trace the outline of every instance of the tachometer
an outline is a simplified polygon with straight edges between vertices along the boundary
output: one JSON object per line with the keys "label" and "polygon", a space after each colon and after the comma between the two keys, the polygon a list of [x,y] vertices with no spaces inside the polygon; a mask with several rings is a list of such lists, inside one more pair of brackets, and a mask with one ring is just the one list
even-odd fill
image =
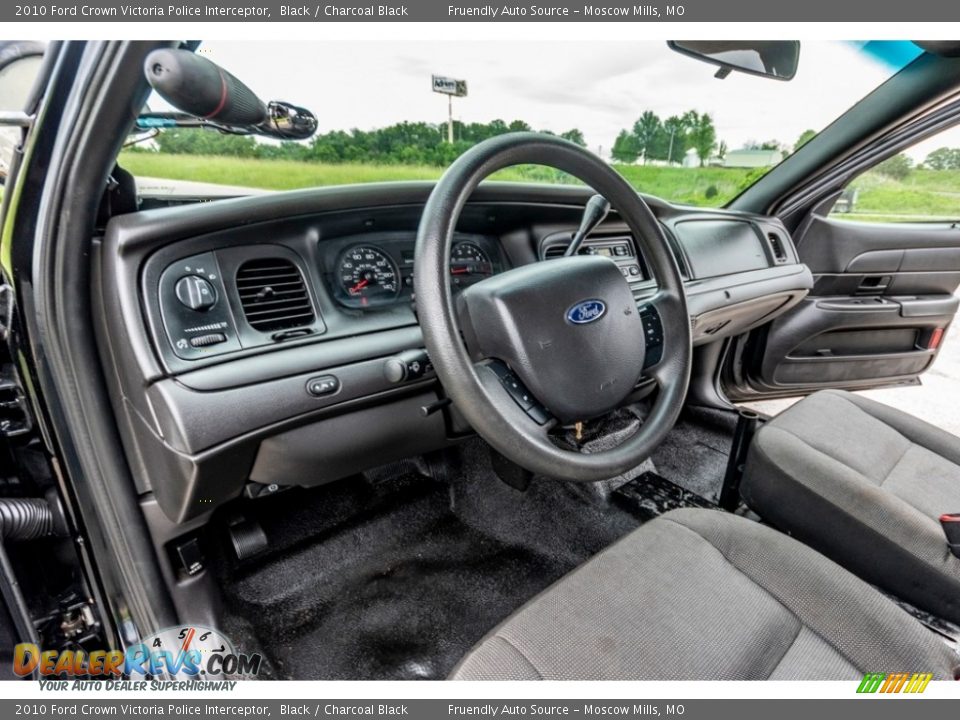
{"label": "tachometer", "polygon": [[451,250],[451,259],[450,270],[454,287],[474,283],[493,274],[493,266],[488,255],[477,243],[470,241],[462,241],[455,244]]}
{"label": "tachometer", "polygon": [[368,245],[348,248],[340,257],[337,268],[337,276],[341,292],[341,299],[345,304],[355,307],[365,307],[390,303],[397,298],[400,288],[399,272],[393,260],[380,248]]}

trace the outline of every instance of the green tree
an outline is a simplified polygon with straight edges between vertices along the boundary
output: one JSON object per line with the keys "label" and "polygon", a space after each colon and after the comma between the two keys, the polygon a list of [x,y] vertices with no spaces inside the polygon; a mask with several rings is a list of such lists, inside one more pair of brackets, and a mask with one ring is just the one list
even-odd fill
{"label": "green tree", "polygon": [[960,149],[943,147],[931,152],[926,158],[923,163],[924,166],[932,170],[955,170],[960,169]]}
{"label": "green tree", "polygon": [[172,128],[166,130],[158,135],[156,141],[160,152],[174,154],[211,155],[217,155],[252,158],[257,156],[257,143],[253,137],[226,134],[213,130],[203,130],[179,128]]}
{"label": "green tree", "polygon": [[817,135],[816,131],[812,129],[807,129],[801,134],[797,140],[794,145],[793,150],[795,152],[804,145]]}
{"label": "green tree", "polygon": [[561,133],[561,137],[582,147],[586,147],[586,142],[582,131],[576,128],[574,128]]}
{"label": "green tree", "polygon": [[631,164],[636,162],[640,153],[636,138],[634,134],[624,129],[618,135],[614,143],[611,151],[611,155],[613,159],[619,162]]}
{"label": "green tree", "polygon": [[640,118],[634,123],[633,130],[639,152],[643,157],[645,163],[652,159],[655,154],[657,144],[662,127],[660,118],[654,113],[648,110],[642,114]]}
{"label": "green tree", "polygon": [[716,131],[711,116],[706,113],[700,114],[694,113],[695,118],[691,126],[690,136],[691,146],[695,149],[700,162],[700,166],[703,167],[716,148]]}
{"label": "green tree", "polygon": [[913,169],[913,161],[907,156],[901,153],[886,160],[877,165],[874,170],[880,174],[898,180],[903,180],[907,178]]}

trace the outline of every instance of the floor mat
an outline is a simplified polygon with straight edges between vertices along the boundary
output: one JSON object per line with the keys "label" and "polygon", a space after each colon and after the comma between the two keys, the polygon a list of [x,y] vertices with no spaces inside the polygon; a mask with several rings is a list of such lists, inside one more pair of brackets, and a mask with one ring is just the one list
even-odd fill
{"label": "floor mat", "polygon": [[653,472],[645,472],[638,478],[618,488],[613,494],[613,501],[622,507],[636,515],[643,523],[669,511],[681,508],[702,508],[717,509],[715,504],[669,481]]}
{"label": "floor mat", "polygon": [[706,408],[688,407],[664,441],[655,451],[652,458],[657,473],[670,481],[699,496],[713,501],[717,500],[725,472],[737,418],[737,413]]}
{"label": "floor mat", "polygon": [[[461,444],[441,474],[411,463],[386,473],[352,478],[312,490],[294,490],[249,505],[270,542],[268,552],[240,564],[222,542],[217,566],[225,604],[222,630],[265,653],[272,677],[295,679],[443,679],[471,647],[501,621],[556,580],[649,519],[675,507],[708,507],[702,496],[717,492],[729,443],[725,419],[686,414],[654,458],[659,476],[649,462],[611,483],[567,483],[537,476],[525,492],[502,483],[492,470],[488,446],[478,438]],[[220,535],[232,520],[225,516]]]}
{"label": "floor mat", "polygon": [[575,566],[577,558],[558,558],[521,545],[507,543],[473,529],[452,513],[448,486],[422,478],[405,477],[389,480],[390,492],[380,488],[367,494],[390,496],[390,506],[357,515],[272,560],[236,570],[224,592],[234,612],[251,627],[280,677],[295,679],[382,679],[443,678],[483,635],[522,604]]}

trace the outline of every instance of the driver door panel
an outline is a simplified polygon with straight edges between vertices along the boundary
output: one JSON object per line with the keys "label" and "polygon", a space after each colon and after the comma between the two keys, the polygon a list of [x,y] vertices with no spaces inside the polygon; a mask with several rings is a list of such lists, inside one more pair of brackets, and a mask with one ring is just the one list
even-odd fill
{"label": "driver door panel", "polygon": [[960,303],[954,294],[960,284],[960,229],[948,223],[896,224],[856,223],[814,215],[797,237],[798,255],[814,274],[815,286],[808,297],[752,338],[744,359],[748,388],[727,388],[731,399],[804,394],[826,387],[862,389],[895,383],[913,382],[932,365]]}

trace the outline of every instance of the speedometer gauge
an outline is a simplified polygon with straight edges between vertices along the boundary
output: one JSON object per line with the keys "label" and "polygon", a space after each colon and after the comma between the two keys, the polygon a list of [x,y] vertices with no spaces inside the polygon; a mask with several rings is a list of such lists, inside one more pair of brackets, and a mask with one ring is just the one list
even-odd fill
{"label": "speedometer gauge", "polygon": [[342,302],[353,307],[365,307],[390,303],[397,298],[400,288],[399,272],[393,260],[380,248],[368,245],[348,248],[340,257],[337,267],[337,276]]}

